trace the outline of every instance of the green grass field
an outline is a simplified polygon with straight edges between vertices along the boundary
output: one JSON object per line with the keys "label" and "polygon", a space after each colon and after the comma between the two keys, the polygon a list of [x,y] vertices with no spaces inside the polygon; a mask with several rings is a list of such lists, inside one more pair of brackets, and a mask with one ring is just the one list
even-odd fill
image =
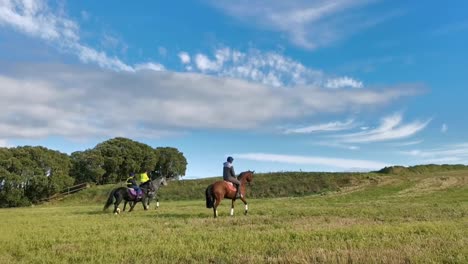
{"label": "green grass field", "polygon": [[[379,175],[366,176],[335,191],[323,192],[319,195],[273,198],[249,198],[249,215],[243,216],[243,204],[238,200],[234,217],[229,217],[230,201],[224,199],[219,209],[219,219],[213,219],[212,209],[205,209],[205,201],[201,199],[172,200],[163,198],[173,196],[161,194],[161,208],[143,211],[141,205],[137,205],[134,212],[114,215],[110,211],[102,212],[105,196],[94,196],[90,194],[104,192],[99,187],[61,202],[33,207],[0,210],[0,263],[468,263],[468,170],[440,172],[428,174],[391,176]],[[250,190],[252,197],[262,181],[255,181]],[[188,189],[194,189],[192,185],[185,183]]]}

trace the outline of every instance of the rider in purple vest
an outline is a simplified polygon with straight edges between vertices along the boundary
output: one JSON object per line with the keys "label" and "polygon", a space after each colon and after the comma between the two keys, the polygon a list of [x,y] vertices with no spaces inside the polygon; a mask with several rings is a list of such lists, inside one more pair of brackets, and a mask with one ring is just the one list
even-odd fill
{"label": "rider in purple vest", "polygon": [[241,182],[237,179],[235,174],[233,165],[232,164],[234,160],[232,157],[228,157],[226,162],[223,165],[223,179],[227,181],[231,182],[235,185],[237,189],[236,198],[241,198],[242,196],[240,192],[241,188]]}

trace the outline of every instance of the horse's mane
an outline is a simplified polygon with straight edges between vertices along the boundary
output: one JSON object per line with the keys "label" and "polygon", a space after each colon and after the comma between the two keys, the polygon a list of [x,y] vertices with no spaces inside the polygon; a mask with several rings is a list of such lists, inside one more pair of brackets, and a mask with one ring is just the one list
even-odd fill
{"label": "horse's mane", "polygon": [[238,180],[240,180],[248,173],[253,173],[253,172],[249,170],[247,171],[241,172],[238,177]]}

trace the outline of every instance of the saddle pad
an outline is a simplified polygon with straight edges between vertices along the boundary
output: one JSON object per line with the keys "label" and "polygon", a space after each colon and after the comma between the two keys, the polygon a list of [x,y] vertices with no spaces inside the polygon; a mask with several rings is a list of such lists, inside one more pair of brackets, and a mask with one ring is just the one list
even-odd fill
{"label": "saddle pad", "polygon": [[141,198],[141,190],[140,190],[137,195],[137,192],[132,188],[128,188],[128,191],[131,196],[137,198]]}
{"label": "saddle pad", "polygon": [[232,191],[236,191],[236,188],[233,183],[228,181],[224,181],[228,188],[228,189]]}

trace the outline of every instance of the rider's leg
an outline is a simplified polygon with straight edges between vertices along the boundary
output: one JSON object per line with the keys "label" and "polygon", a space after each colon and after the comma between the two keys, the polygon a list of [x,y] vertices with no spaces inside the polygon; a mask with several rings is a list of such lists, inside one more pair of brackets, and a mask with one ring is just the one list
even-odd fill
{"label": "rider's leg", "polygon": [[241,183],[237,184],[236,183],[237,190],[236,194],[236,198],[240,198],[242,197],[241,190]]}

